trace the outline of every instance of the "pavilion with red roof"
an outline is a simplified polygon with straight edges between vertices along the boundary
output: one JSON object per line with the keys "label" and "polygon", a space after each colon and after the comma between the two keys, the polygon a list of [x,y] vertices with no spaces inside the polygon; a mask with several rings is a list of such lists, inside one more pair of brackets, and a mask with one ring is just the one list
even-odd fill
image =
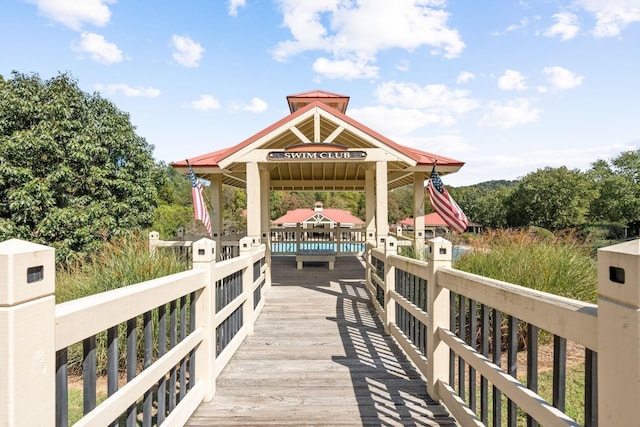
{"label": "pavilion with red roof", "polygon": [[[268,243],[271,220],[269,216],[269,191],[366,191],[366,240],[380,247],[389,233],[387,199],[388,191],[409,185],[414,187],[414,216],[418,223],[423,216],[425,199],[424,184],[435,164],[440,176],[456,172],[465,164],[461,161],[418,149],[401,145],[380,134],[345,114],[350,97],[318,90],[286,96],[291,114],[235,145],[171,164],[178,172],[188,175],[188,163],[197,175],[211,181],[209,189],[212,206],[211,218],[213,239],[219,241],[223,230],[222,213],[222,185],[229,185],[247,190],[247,234],[254,244]],[[423,231],[416,233],[416,245],[424,245]],[[424,225],[416,223],[416,230],[422,230]]]}

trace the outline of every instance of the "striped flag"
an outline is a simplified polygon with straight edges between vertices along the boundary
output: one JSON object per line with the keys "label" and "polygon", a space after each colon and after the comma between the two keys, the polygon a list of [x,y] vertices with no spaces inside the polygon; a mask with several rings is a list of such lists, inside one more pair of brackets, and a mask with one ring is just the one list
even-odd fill
{"label": "striped flag", "polygon": [[437,213],[442,217],[449,227],[462,234],[466,229],[468,225],[468,221],[467,217],[448,192],[438,174],[434,165],[427,188],[430,198],[430,203]]}
{"label": "striped flag", "polygon": [[212,232],[210,217],[203,195],[204,190],[199,179],[196,176],[190,165],[189,166],[189,172],[192,188],[192,196],[194,208],[194,219],[202,221],[211,237]]}

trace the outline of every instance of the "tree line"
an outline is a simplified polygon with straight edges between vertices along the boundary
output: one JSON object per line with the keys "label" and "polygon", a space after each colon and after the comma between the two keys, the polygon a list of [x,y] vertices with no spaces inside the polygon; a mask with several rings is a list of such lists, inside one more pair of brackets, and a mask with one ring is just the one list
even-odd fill
{"label": "tree line", "polygon": [[[162,236],[172,237],[180,226],[186,226],[188,235],[202,232],[201,225],[193,221],[190,184],[187,177],[177,174],[168,164],[154,161],[152,145],[136,133],[128,115],[98,93],[89,94],[81,91],[76,80],[67,73],[43,81],[36,73],[30,75],[13,72],[10,78],[0,77],[0,241],[16,238],[54,246],[59,261],[72,262],[100,249],[104,243],[132,231],[158,230]],[[640,150],[623,152],[611,161],[597,160],[588,171],[570,170],[564,167],[539,169],[517,181],[493,181],[472,186],[448,189],[473,222],[493,228],[537,226],[554,230],[569,227],[580,227],[595,221],[629,226],[637,235],[640,224]],[[364,219],[366,198],[363,192],[275,192],[270,193],[270,218],[275,219],[296,208],[311,208],[319,200],[327,207],[344,209]],[[223,190],[223,220],[226,229],[242,230],[246,225],[246,196],[245,191],[225,186]],[[405,187],[389,193],[389,223],[394,224],[413,215],[413,188]],[[427,201],[424,212],[431,211]]]}

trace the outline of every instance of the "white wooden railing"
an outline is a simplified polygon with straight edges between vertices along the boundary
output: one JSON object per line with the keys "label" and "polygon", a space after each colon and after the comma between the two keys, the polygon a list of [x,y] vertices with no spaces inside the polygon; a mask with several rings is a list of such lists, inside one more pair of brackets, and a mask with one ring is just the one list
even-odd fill
{"label": "white wooden railing", "polygon": [[[428,262],[423,262],[398,256],[396,238],[388,237],[384,249],[367,246],[367,287],[388,333],[392,335],[427,379],[429,395],[443,403],[462,426],[500,425],[518,426],[518,411],[526,413],[527,425],[564,426],[580,425],[566,413],[566,357],[567,341],[584,348],[583,426],[632,426],[640,417],[640,239],[598,250],[598,306],[451,269],[452,244],[440,237],[428,241]],[[537,344],[542,330],[552,338],[554,351],[552,397],[546,398],[538,395]],[[516,371],[518,327],[528,329],[526,381],[522,383],[517,379],[523,375]]]}
{"label": "white wooden railing", "polygon": [[[176,274],[56,305],[53,294],[55,289],[54,250],[49,247],[13,239],[0,244],[0,271],[2,275],[0,291],[0,426],[65,426],[69,423],[68,404],[68,358],[71,347],[82,342],[83,416],[75,425],[86,426],[105,426],[121,420],[125,425],[157,425],[183,425],[199,404],[213,398],[217,377],[247,335],[252,333],[255,320],[264,306],[263,294],[270,285],[269,265],[266,261],[264,245],[252,246],[250,238],[239,241],[240,256],[226,261],[217,262],[215,241],[204,239],[192,243],[193,269]],[[102,403],[96,403],[96,336],[106,336],[108,396]],[[118,330],[126,332],[126,379],[123,385],[118,364]],[[138,340],[138,329],[143,329],[143,340]]]}

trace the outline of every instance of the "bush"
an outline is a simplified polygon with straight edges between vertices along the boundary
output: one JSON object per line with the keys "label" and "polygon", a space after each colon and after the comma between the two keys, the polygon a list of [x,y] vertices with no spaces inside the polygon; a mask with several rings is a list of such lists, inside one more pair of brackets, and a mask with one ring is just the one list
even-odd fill
{"label": "bush", "polygon": [[597,302],[597,267],[589,245],[577,238],[575,234],[569,232],[551,237],[538,229],[536,230],[502,230],[490,231],[482,240],[472,243],[475,250],[467,253],[455,262],[455,268],[476,274],[550,293],[591,303]]}

